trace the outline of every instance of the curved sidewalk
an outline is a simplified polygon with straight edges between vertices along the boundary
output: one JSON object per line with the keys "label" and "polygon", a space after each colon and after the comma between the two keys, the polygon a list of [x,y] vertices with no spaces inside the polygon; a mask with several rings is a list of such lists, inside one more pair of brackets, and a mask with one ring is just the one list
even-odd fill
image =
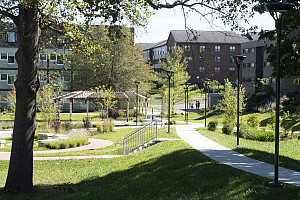
{"label": "curved sidewalk", "polygon": [[[33,153],[34,155],[39,154],[58,153],[68,152],[75,151],[90,150],[102,148],[109,146],[113,144],[113,142],[107,140],[95,139],[89,138],[89,144],[84,146],[73,148],[56,150],[42,151],[34,151]],[[82,159],[101,158],[110,158],[117,157],[120,155],[95,155],[91,156],[74,156],[54,157],[33,157],[33,160],[56,160],[75,159]],[[10,152],[0,152],[0,160],[10,160]]]}
{"label": "curved sidewalk", "polygon": [[[274,177],[274,165],[269,164],[249,158],[232,150],[222,146],[218,144],[198,133],[195,129],[196,128],[201,126],[201,124],[197,125],[196,124],[192,125],[184,125],[176,126],[176,130],[178,135],[186,142],[190,144],[191,146],[210,158],[219,162],[245,171],[265,177],[273,179]],[[279,168],[279,181],[286,183],[292,184],[300,187],[300,172],[295,171],[280,167]]]}

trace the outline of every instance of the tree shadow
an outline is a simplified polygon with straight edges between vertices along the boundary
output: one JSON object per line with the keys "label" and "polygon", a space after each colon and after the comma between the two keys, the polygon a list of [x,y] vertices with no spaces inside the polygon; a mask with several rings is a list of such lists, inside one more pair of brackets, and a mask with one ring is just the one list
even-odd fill
{"label": "tree shadow", "polygon": [[[0,199],[19,199],[52,199],[101,199],[106,200],[117,199],[130,199],[134,200],[145,199],[168,199],[172,200],[177,199],[230,199],[239,197],[243,199],[294,199],[298,198],[299,188],[287,185],[281,190],[275,190],[265,189],[270,179],[247,173],[219,163],[210,159],[194,149],[185,149],[168,154],[155,159],[145,160],[133,165],[125,170],[117,170],[102,177],[99,175],[75,184],[52,185],[48,186],[43,185],[35,186],[35,192],[30,195],[7,195],[0,193]],[[132,158],[129,156],[117,161],[124,162],[132,162]],[[111,164],[112,168],[117,166]],[[112,159],[111,163],[117,160]]]}
{"label": "tree shadow", "polygon": [[[233,149],[233,150],[246,156],[252,158],[256,160],[262,161],[270,164],[274,164],[274,154],[263,151],[241,147],[240,147]],[[279,166],[297,171],[300,171],[300,161],[279,154]]]}

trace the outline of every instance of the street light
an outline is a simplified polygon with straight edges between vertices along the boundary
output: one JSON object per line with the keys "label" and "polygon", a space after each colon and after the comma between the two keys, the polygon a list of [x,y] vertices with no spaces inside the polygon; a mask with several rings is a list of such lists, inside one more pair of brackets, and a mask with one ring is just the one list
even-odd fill
{"label": "street light", "polygon": [[183,85],[185,85],[184,90],[185,88],[185,118],[187,125],[188,123],[188,114],[187,110],[189,109],[188,104],[189,106],[188,101],[188,87],[192,84],[188,82],[187,82]]}
{"label": "street light", "polygon": [[240,55],[234,55],[236,56],[232,56],[235,63],[236,63],[238,71],[237,74],[238,72],[237,85],[237,146],[239,146],[239,115],[240,111],[239,100],[240,83],[240,66],[244,60],[245,60],[246,56]]}
{"label": "street light", "polygon": [[167,73],[169,85],[169,95],[168,110],[168,132],[166,133],[171,133],[170,130],[170,92],[171,94],[170,89],[171,77],[175,72],[171,70],[165,70],[166,74]]}
{"label": "street light", "polygon": [[206,113],[207,107],[206,109],[207,105],[206,106],[207,102],[206,104],[207,100],[207,93],[208,91],[207,90],[210,84],[210,79],[206,78],[204,82],[205,90],[205,128],[206,126],[207,122],[206,124],[206,120],[207,116],[206,118]]}
{"label": "street light", "polygon": [[274,166],[274,181],[270,182],[270,187],[282,187],[282,184],[278,182],[278,174],[279,168],[278,170],[279,156],[279,117],[280,95],[280,61],[281,57],[280,53],[281,39],[281,32],[283,19],[286,13],[292,8],[294,4],[287,2],[275,2],[271,3],[267,3],[265,7],[270,13],[272,17],[275,21],[275,25],[277,33],[277,40],[276,61],[276,114],[275,135],[275,145]]}
{"label": "street light", "polygon": [[136,86],[136,127],[138,124],[138,107],[139,103],[138,92],[138,87],[140,83],[140,81],[136,81],[134,82]]}

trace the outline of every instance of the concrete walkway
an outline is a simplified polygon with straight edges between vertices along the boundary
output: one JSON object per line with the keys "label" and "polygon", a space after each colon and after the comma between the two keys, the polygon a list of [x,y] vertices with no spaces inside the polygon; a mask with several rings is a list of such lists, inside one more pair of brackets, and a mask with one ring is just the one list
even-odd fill
{"label": "concrete walkway", "polygon": [[[176,126],[176,130],[178,135],[186,142],[190,144],[191,146],[210,158],[224,164],[255,174],[265,177],[269,178],[274,179],[274,165],[269,164],[249,158],[232,150],[222,146],[214,142],[198,133],[195,129],[201,125],[182,125],[180,126]],[[286,183],[292,184],[300,187],[300,172],[295,171],[279,167],[279,181]]]}

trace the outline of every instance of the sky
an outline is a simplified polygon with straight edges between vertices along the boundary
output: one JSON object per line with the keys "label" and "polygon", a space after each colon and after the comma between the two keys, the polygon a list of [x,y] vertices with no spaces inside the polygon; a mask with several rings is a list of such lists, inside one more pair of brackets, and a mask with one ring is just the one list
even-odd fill
{"label": "sky", "polygon": [[[147,28],[135,28],[135,32],[136,34],[135,39],[135,43],[156,43],[163,40],[167,40],[170,30],[185,30],[185,24],[184,17],[179,7],[175,9],[164,9],[156,11],[155,15],[151,16],[148,24]],[[216,31],[221,30],[230,30],[230,27],[225,27],[222,22],[215,20],[215,24],[220,28],[212,28],[205,20],[201,19],[198,14],[190,14],[187,19],[186,24],[187,22],[187,27],[191,28],[194,30],[212,30]],[[275,29],[275,23],[273,19],[268,12],[262,15],[258,14],[252,19],[250,23],[258,26],[258,30],[262,29],[267,30],[271,30]]]}

